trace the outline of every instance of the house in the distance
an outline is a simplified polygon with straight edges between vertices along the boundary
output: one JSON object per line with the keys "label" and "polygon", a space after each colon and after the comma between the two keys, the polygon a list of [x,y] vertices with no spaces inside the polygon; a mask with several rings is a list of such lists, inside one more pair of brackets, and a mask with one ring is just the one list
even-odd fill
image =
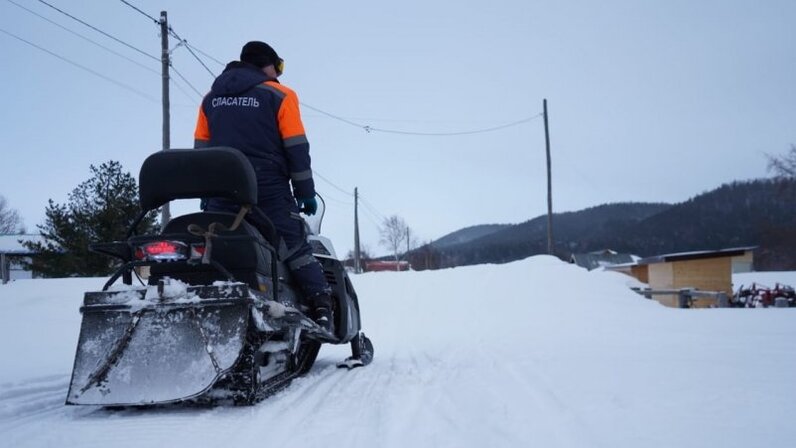
{"label": "house in the distance", "polygon": [[[660,255],[641,259],[635,264],[638,272],[642,272],[646,269],[646,281],[635,274],[636,278],[648,284],[652,291],[664,291],[686,289],[724,293],[729,297],[733,295],[732,274],[736,272],[746,272],[752,268],[754,246],[715,250],[687,252]],[[655,295],[654,298],[664,305],[674,307],[680,306],[678,294]],[[694,297],[692,307],[708,307],[718,305],[718,300],[713,297]],[[622,271],[621,267],[612,267],[611,270]]]}
{"label": "house in the distance", "polygon": [[42,239],[41,235],[20,234],[0,235],[0,284],[4,284],[10,281],[20,279],[27,279],[35,277],[35,274],[25,269],[23,261],[30,261],[30,257],[37,255],[23,246],[22,241],[38,241]]}
{"label": "house in the distance", "polygon": [[364,271],[368,272],[385,271],[407,271],[411,269],[411,265],[408,261],[400,260],[401,261],[379,260],[369,260],[364,262]]}

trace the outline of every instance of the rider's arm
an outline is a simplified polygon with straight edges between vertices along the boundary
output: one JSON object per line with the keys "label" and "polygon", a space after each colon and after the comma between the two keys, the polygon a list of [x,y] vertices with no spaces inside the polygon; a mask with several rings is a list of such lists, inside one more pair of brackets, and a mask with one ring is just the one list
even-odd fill
{"label": "rider's arm", "polygon": [[208,125],[207,118],[205,114],[202,106],[200,105],[198,117],[194,135],[194,148],[202,148],[210,146],[210,131]]}
{"label": "rider's arm", "polygon": [[298,97],[294,91],[279,85],[285,96],[280,105],[278,116],[279,131],[283,142],[294,192],[296,198],[311,198],[315,196],[314,184],[311,167],[311,160],[309,152],[309,143],[306,137],[300,114]]}

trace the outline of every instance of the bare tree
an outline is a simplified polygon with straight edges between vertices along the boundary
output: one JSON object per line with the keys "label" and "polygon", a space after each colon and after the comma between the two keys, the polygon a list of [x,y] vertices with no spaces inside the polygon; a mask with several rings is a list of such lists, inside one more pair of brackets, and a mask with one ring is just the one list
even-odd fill
{"label": "bare tree", "polygon": [[0,194],[0,234],[13,234],[23,232],[22,222],[17,211],[14,209],[9,208],[6,199]]}
{"label": "bare tree", "polygon": [[789,152],[781,156],[768,156],[768,169],[778,177],[787,178],[796,178],[796,145],[792,144]]}
{"label": "bare tree", "polygon": [[405,244],[408,234],[408,227],[403,219],[396,215],[394,215],[384,219],[380,232],[381,236],[380,243],[393,253],[395,261],[399,261],[399,255]]}

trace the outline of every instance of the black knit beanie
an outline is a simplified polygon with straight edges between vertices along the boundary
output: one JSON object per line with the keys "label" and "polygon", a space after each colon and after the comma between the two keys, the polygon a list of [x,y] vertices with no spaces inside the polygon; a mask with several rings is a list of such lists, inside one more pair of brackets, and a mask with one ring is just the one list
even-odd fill
{"label": "black knit beanie", "polygon": [[245,44],[242,49],[240,57],[240,61],[252,64],[260,68],[277,63],[280,58],[272,47],[265,43],[260,41],[252,41]]}

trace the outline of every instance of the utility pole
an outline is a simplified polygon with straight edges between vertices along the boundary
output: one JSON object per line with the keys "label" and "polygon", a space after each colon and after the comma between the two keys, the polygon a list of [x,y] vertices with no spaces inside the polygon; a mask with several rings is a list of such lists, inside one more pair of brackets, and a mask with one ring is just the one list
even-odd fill
{"label": "utility pole", "polygon": [[[160,20],[162,76],[162,106],[163,126],[162,131],[163,135],[162,150],[168,150],[170,147],[170,113],[169,90],[169,63],[170,58],[168,44],[168,32],[167,11],[161,11]],[[161,226],[164,228],[170,219],[170,207],[167,201],[162,207]]]}
{"label": "utility pole", "polygon": [[548,254],[553,256],[553,231],[552,216],[553,212],[552,205],[552,191],[551,168],[551,164],[550,143],[548,121],[547,100],[543,99],[543,106],[544,122],[545,132],[546,150],[547,172],[547,193],[548,211],[547,216],[548,238]]}
{"label": "utility pole", "polygon": [[359,188],[355,187],[355,199],[354,218],[355,222],[354,235],[354,269],[355,273],[360,273],[362,272],[361,268],[359,232],[358,213],[358,189]]}

